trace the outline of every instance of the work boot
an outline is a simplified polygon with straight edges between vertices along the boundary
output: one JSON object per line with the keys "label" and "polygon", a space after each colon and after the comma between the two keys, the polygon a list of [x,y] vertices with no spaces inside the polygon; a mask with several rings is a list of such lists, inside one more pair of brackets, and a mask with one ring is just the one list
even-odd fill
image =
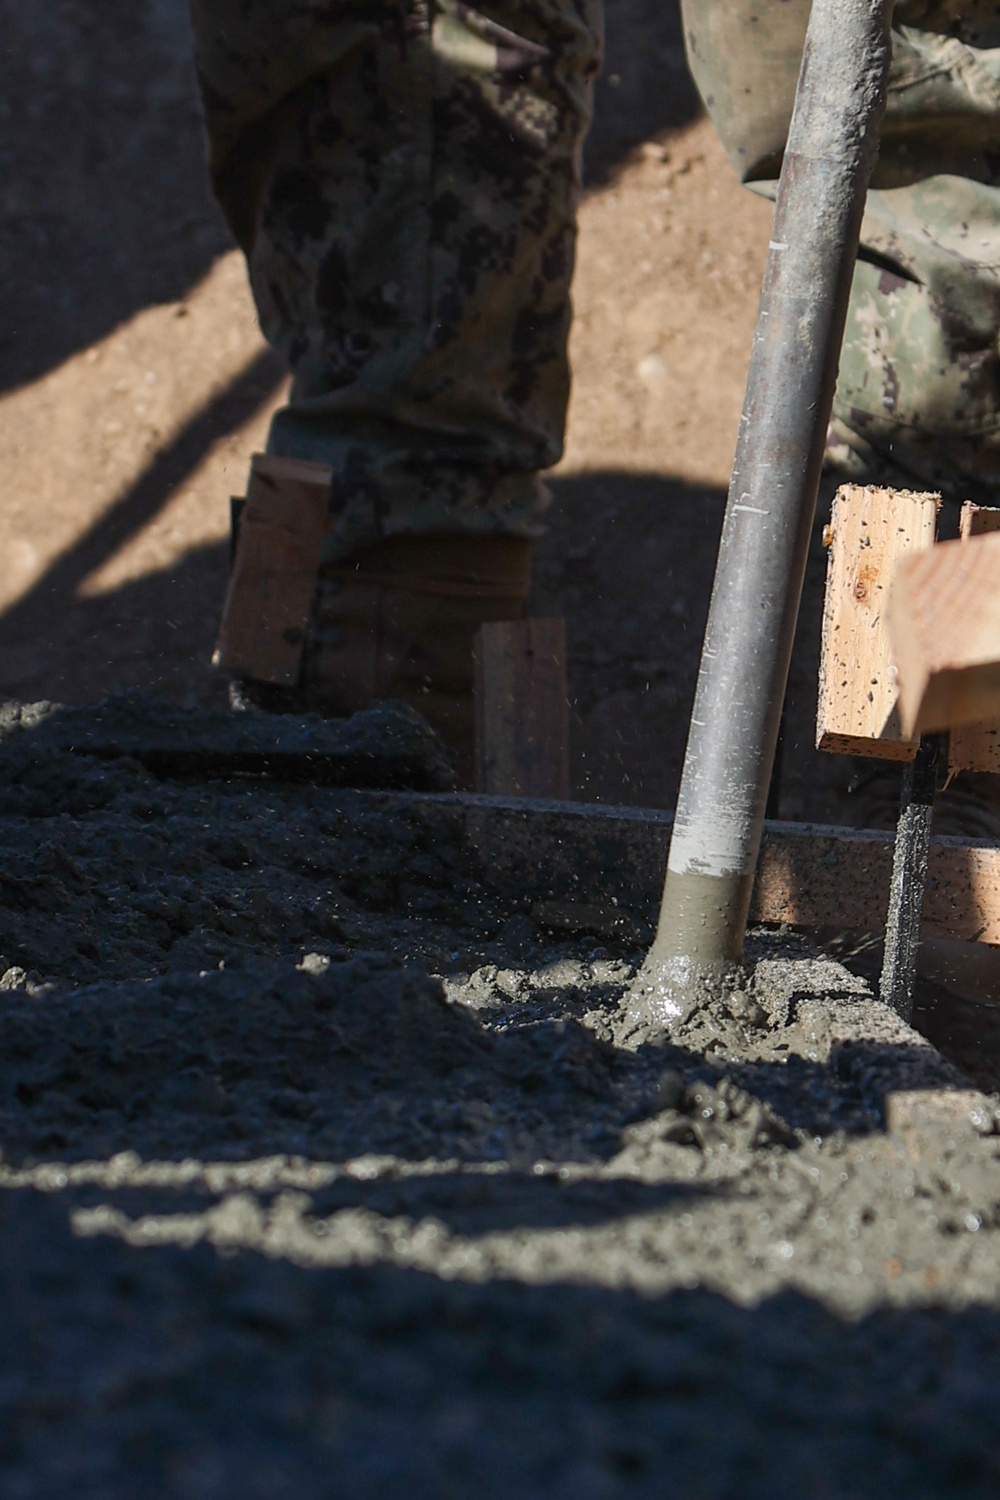
{"label": "work boot", "polygon": [[313,712],[330,717],[346,717],[379,701],[394,699],[412,705],[431,725],[454,755],[459,786],[474,786],[474,639],[479,626],[490,621],[522,618],[527,614],[531,541],[509,536],[457,536],[401,537],[370,546],[343,563],[320,570],[297,682],[289,687],[240,674],[230,682],[230,705],[235,709],[261,708],[271,712]]}
{"label": "work boot", "polygon": [[360,552],[343,564],[322,568],[302,663],[300,691],[311,711],[342,717],[388,697],[412,705],[434,728],[455,756],[459,785],[474,784],[474,637],[483,623],[525,617],[530,577],[530,540],[506,536],[455,535],[428,537],[405,536],[380,542]]}
{"label": "work boot", "polygon": [[245,502],[235,508],[233,561],[214,662],[231,673],[230,702],[235,709],[262,708],[272,712],[312,712],[343,718],[388,698],[403,701],[421,713],[455,755],[460,785],[472,786],[474,778],[473,648],[476,632],[483,623],[526,617],[530,573],[530,539],[492,534],[401,536],[380,541],[335,564],[321,564],[320,553],[331,524],[332,471],[326,465],[255,454]]}

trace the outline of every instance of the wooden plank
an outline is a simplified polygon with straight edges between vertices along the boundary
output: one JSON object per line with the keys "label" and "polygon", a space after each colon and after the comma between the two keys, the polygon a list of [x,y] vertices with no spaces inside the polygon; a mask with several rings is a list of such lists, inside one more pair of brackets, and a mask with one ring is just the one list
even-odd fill
{"label": "wooden plank", "polygon": [[1000,530],[1000,508],[980,506],[967,500],[962,506],[960,516],[960,538],[965,541],[971,537],[991,533]]}
{"label": "wooden plank", "polygon": [[[1000,774],[1000,719],[983,723],[958,726],[952,731],[949,741],[949,772],[974,771]],[[960,524],[960,537],[964,539],[1000,530],[1000,508],[978,506],[970,501],[962,505]]]}
{"label": "wooden plank", "polygon": [[530,619],[485,623],[477,633],[475,651],[476,760],[478,789],[486,794],[562,798],[569,797],[568,710],[566,679],[565,627],[563,619]]}
{"label": "wooden plank", "polygon": [[[813,828],[774,823],[767,825],[752,909],[756,919],[807,928],[839,928],[845,931],[882,932],[885,925],[894,838],[891,832]],[[969,844],[955,838],[931,838],[921,935],[1000,944],[1000,850],[985,842]]]}
{"label": "wooden plank", "polygon": [[902,558],[895,570],[887,617],[899,678],[899,709],[904,732],[914,736],[1000,717],[1000,532],[940,544],[926,553]]}
{"label": "wooden plank", "polygon": [[327,465],[255,454],[245,503],[240,514],[239,532],[213,664],[260,681],[291,686],[296,682],[317,580],[320,551],[327,524],[332,472]]}
{"label": "wooden plank", "polygon": [[888,589],[897,561],[907,553],[929,548],[934,541],[939,495],[848,485],[836,492],[829,531],[829,554],[822,634],[816,744],[821,750],[901,761],[914,759],[918,738],[902,732],[897,707],[897,689],[885,619]]}

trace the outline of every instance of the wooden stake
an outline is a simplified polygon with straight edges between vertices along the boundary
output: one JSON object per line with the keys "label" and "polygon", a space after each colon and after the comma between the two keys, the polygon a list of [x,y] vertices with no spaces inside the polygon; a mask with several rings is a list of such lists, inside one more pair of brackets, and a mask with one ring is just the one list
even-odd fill
{"label": "wooden stake", "polygon": [[905,732],[918,735],[959,725],[981,723],[1000,716],[1000,532],[940,544],[924,554],[903,558],[896,568],[888,613],[889,627],[899,674],[901,721]]}
{"label": "wooden stake", "polygon": [[[951,732],[949,744],[949,771],[953,773],[966,770],[1000,774],[1000,720],[986,723],[958,726]],[[980,506],[966,501],[962,507],[960,523],[960,536],[964,539],[1000,530],[1000,509]]]}
{"label": "wooden stake", "polygon": [[565,799],[569,794],[568,743],[568,712],[566,679],[565,626],[562,618],[490,622],[481,626],[476,638],[476,753],[478,790],[493,795],[513,795]]}
{"label": "wooden stake", "polygon": [[253,457],[247,496],[240,517],[239,532],[213,664],[263,682],[292,686],[296,683],[316,586],[321,546],[327,524],[332,472],[326,465],[259,454]]}
{"label": "wooden stake", "polygon": [[897,707],[897,690],[885,620],[886,593],[897,561],[906,554],[932,547],[940,499],[937,495],[850,485],[842,487],[835,496],[829,533],[829,554],[822,637],[817,724],[817,747],[828,751],[901,761],[913,760],[919,736],[902,732]]}

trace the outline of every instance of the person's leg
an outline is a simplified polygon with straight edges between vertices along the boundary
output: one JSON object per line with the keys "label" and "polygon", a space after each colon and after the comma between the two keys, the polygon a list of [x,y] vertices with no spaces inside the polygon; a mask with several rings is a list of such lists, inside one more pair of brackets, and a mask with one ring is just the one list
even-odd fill
{"label": "person's leg", "polygon": [[[1000,477],[1000,50],[1000,13],[982,0],[898,0],[894,13],[893,62],[881,153],[868,203],[842,355],[834,416],[860,474],[879,456],[922,480],[975,497],[992,491]],[[684,0],[685,30],[693,73],[741,180],[759,191],[774,194],[809,10],[808,0],[790,0],[764,9],[748,0]]]}
{"label": "person's leg", "polygon": [[[192,0],[197,60],[207,118],[214,189],[248,261],[262,328],[293,368],[291,402],[274,418],[268,450],[279,457],[318,460],[333,470],[329,526],[296,689],[290,694],[259,688],[269,653],[233,650],[230,631],[219,662],[250,681],[250,701],[343,715],[390,696],[417,706],[458,753],[461,779],[471,777],[473,639],[479,623],[526,613],[530,548],[547,496],[538,474],[560,457],[568,392],[567,340],[581,154],[601,52],[601,0],[489,0],[478,10],[457,0]],[[257,605],[277,583],[242,569],[239,547],[228,601],[243,590],[239,615],[265,619]]]}
{"label": "person's leg", "polygon": [[537,474],[560,457],[568,387],[566,349],[580,155],[600,53],[600,0],[493,0],[480,10],[448,0],[192,0],[198,68],[206,108],[214,188],[248,260],[263,330],[294,370],[291,402],[275,419],[269,446],[276,454],[327,461],[334,469],[336,513],[325,555],[332,562],[387,537],[452,533],[535,536],[546,496]]}

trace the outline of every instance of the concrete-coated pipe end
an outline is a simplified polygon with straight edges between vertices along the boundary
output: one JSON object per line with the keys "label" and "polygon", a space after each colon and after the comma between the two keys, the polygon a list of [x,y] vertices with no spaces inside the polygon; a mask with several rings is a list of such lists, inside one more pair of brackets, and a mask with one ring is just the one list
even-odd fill
{"label": "concrete-coated pipe end", "polygon": [[677,954],[659,959],[652,952],[630,986],[618,1038],[632,1046],[669,1041],[683,1023],[695,1012],[713,1004],[724,1005],[730,995],[742,992],[747,980],[742,963],[728,962],[706,965],[693,956]]}
{"label": "concrete-coated pipe end", "polygon": [[694,1010],[712,1002],[725,1002],[726,996],[743,989],[742,940],[753,877],[714,876],[692,871],[668,870],[656,939],[629,993],[621,1035],[638,1040],[667,1040]]}

